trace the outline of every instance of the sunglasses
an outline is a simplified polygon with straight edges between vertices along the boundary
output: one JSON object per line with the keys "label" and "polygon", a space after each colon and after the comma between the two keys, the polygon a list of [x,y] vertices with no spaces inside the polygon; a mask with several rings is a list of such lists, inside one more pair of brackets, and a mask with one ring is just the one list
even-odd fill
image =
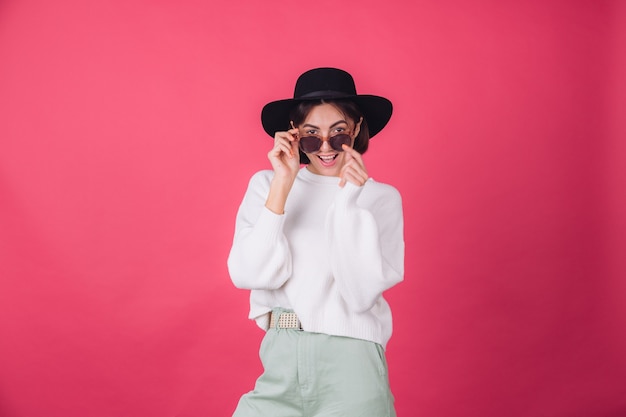
{"label": "sunglasses", "polygon": [[[299,148],[305,153],[314,153],[320,150],[323,142],[322,138],[318,136],[308,135],[299,138]],[[341,133],[336,135],[335,135],[328,138],[328,141],[331,148],[338,152],[343,152],[342,145],[346,145],[350,146],[352,139],[350,135]]]}

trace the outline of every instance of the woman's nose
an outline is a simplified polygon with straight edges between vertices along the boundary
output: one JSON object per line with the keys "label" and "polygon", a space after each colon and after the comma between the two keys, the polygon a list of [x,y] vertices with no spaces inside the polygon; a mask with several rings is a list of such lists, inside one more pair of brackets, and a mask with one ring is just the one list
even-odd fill
{"label": "woman's nose", "polygon": [[320,151],[325,152],[331,151],[333,150],[331,146],[330,145],[329,138],[324,138],[320,147]]}

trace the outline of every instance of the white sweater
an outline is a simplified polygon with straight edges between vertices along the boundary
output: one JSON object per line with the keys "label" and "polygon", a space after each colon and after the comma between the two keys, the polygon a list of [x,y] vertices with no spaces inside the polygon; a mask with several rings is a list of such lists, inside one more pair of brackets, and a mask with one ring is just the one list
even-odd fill
{"label": "white sweater", "polygon": [[369,179],[362,188],[348,182],[343,189],[338,186],[339,178],[313,174],[305,167],[300,170],[288,197],[283,215],[276,214],[264,207],[274,172],[270,170],[257,172],[251,179],[237,215],[234,240],[228,259],[228,266],[232,281],[236,287],[251,290],[249,319],[254,319],[261,328],[268,329],[269,313],[275,306],[296,311],[305,331],[357,338],[376,342],[385,347],[392,333],[392,314],[381,293],[403,280],[404,266],[403,214],[400,194],[394,187]]}

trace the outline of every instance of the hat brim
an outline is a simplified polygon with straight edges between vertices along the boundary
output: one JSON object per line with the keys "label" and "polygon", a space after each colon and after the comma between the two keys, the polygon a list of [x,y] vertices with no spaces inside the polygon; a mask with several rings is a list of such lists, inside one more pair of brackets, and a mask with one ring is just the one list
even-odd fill
{"label": "hat brim", "polygon": [[305,98],[289,99],[274,101],[267,104],[263,107],[261,114],[261,120],[264,129],[269,136],[274,137],[276,132],[290,129],[290,124],[289,115],[294,106],[301,102],[325,100],[333,101],[342,100],[351,101],[355,103],[363,113],[364,117],[367,122],[370,138],[374,136],[384,128],[390,119],[392,114],[393,108],[392,103],[387,99],[383,97],[372,95],[353,95],[355,96],[335,97],[325,97]]}

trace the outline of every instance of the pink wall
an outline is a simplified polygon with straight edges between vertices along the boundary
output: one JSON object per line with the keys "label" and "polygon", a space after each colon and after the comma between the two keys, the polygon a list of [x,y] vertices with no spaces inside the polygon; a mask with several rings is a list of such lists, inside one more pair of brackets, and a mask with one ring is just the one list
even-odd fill
{"label": "pink wall", "polygon": [[259,113],[263,103],[291,95],[296,75],[314,66],[336,66],[354,73],[359,91],[389,96],[397,108],[388,128],[374,139],[365,160],[373,178],[396,185],[404,196],[406,219],[406,281],[388,293],[395,317],[395,333],[387,349],[399,416],[626,416],[626,152],[626,82],[626,7],[619,1],[504,2],[495,0],[390,2],[321,0],[311,4],[290,1],[256,2],[153,1],[7,0],[0,2],[0,416],[227,416],[260,372],[257,354],[262,332],[246,319],[248,293],[232,288],[225,266],[238,205],[252,172],[269,167],[265,155],[271,143],[260,128]]}

